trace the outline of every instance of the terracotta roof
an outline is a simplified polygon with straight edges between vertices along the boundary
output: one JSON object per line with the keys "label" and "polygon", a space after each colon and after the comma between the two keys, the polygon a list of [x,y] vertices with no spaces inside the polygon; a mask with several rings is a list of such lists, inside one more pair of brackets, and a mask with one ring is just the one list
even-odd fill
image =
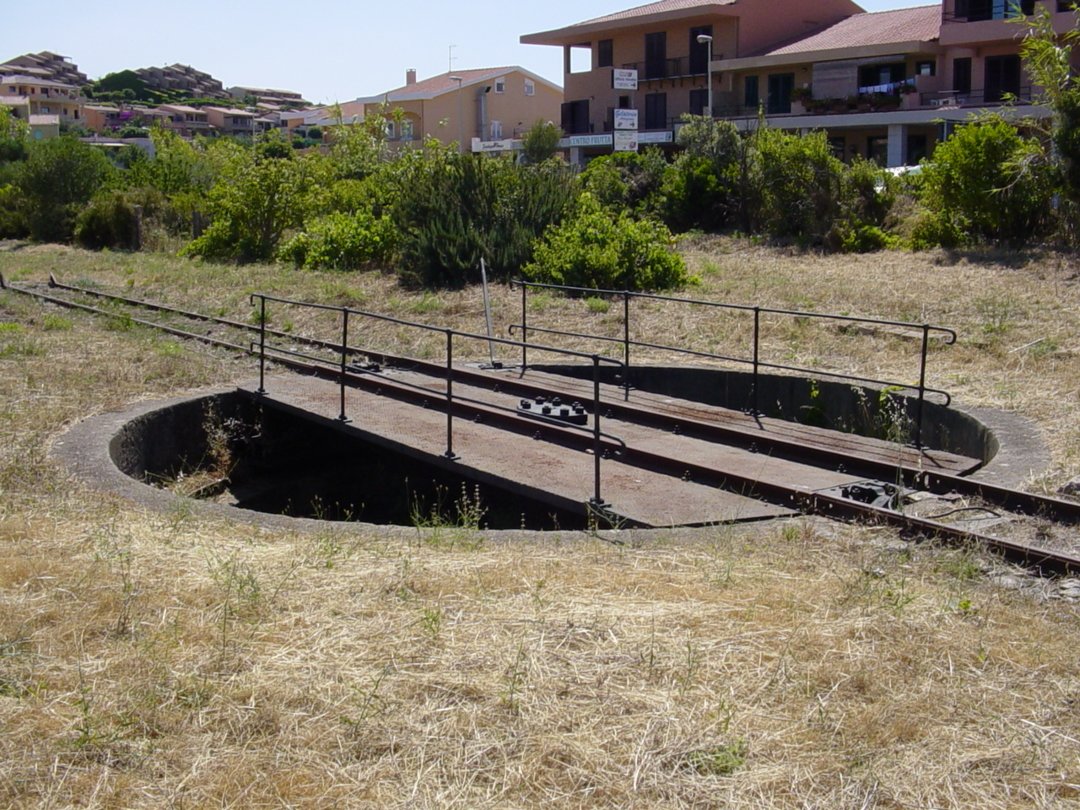
{"label": "terracotta roof", "polygon": [[760,55],[773,56],[808,53],[846,48],[913,42],[924,42],[936,40],[939,35],[941,19],[941,5],[926,6],[853,15],[813,35],[764,52]]}
{"label": "terracotta roof", "polygon": [[705,13],[709,7],[716,6],[733,5],[737,0],[713,0],[709,2],[702,2],[702,0],[659,0],[658,2],[654,2],[584,21],[575,25],[590,25],[617,21],[641,17],[699,8]]}
{"label": "terracotta roof", "polygon": [[398,102],[433,98],[458,89],[457,77],[461,79],[461,87],[467,87],[498,78],[512,72],[519,72],[538,83],[558,89],[558,86],[518,66],[505,66],[490,68],[458,70],[441,74],[410,84],[404,85],[388,92],[365,98],[355,99],[359,103],[378,103],[383,101]]}
{"label": "terracotta roof", "polygon": [[729,7],[737,5],[739,0],[659,0],[654,2],[584,21],[558,29],[523,35],[519,40],[524,44],[573,44],[594,33],[607,29],[641,24],[653,21],[676,18],[697,17],[731,13]]}

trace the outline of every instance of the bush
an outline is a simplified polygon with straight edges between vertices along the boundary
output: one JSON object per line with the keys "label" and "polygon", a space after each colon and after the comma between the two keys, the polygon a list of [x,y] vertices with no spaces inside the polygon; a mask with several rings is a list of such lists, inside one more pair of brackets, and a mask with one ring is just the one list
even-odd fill
{"label": "bush", "polygon": [[388,260],[393,253],[396,243],[396,231],[388,217],[374,217],[368,212],[361,211],[353,213],[336,212],[316,219],[284,245],[279,253],[280,259],[292,261],[298,268],[352,270]]}
{"label": "bush", "polygon": [[576,214],[560,225],[551,228],[535,249],[534,261],[522,268],[527,278],[548,283],[602,289],[658,290],[679,287],[690,281],[684,261],[673,249],[674,239],[666,226],[652,219],[636,220],[625,212],[614,218],[605,211],[592,195],[586,192],[581,195]]}
{"label": "bush", "polygon": [[655,148],[649,148],[640,153],[622,152],[602,156],[592,159],[581,175],[582,184],[603,206],[611,208],[617,212],[628,209],[638,216],[660,216],[664,209],[664,186],[669,167],[661,151]]}
{"label": "bush", "polygon": [[306,158],[288,159],[260,157],[254,149],[241,148],[226,160],[218,180],[209,192],[208,207],[211,223],[204,233],[189,244],[182,252],[186,255],[196,255],[218,260],[247,261],[267,260],[274,257],[285,232],[302,224],[313,194],[314,163]]}
{"label": "bush", "polygon": [[774,237],[791,237],[803,243],[821,244],[841,213],[841,188],[844,166],[833,154],[824,132],[800,135],[761,126],[752,138],[751,147],[754,157],[754,181],[758,187],[761,203],[755,218],[766,233]]}
{"label": "bush", "polygon": [[113,191],[97,196],[79,215],[75,223],[74,235],[77,242],[84,247],[91,249],[139,249],[141,245],[140,234],[143,220],[154,217],[160,213],[165,206],[165,197],[151,188],[126,191]]}
{"label": "bush", "polygon": [[486,156],[464,155],[430,142],[425,150],[409,154],[395,177],[393,217],[401,236],[401,273],[405,282],[429,286],[458,286],[479,280],[480,259],[485,260],[490,276],[506,278],[516,273],[532,256],[534,243],[547,227],[560,221],[572,204],[575,185],[571,169],[555,160],[535,165],[516,166],[511,159]]}
{"label": "bush", "polygon": [[522,139],[522,159],[525,163],[532,164],[541,163],[555,156],[563,133],[560,128],[553,123],[538,121],[524,135]]}
{"label": "bush", "polygon": [[114,185],[117,180],[117,171],[102,152],[73,138],[61,137],[32,143],[29,150],[29,157],[21,166],[18,176],[18,184],[23,215],[31,236],[37,241],[66,241],[71,237],[76,216],[84,205],[97,193]]}
{"label": "bush", "polygon": [[11,184],[0,184],[0,238],[24,238],[30,233],[22,211],[21,196],[18,188]]}
{"label": "bush", "polygon": [[1052,179],[1042,145],[1036,140],[1022,137],[1013,125],[997,116],[959,128],[951,138],[937,146],[932,161],[924,166],[921,200],[927,211],[924,221],[916,230],[919,243],[948,245],[982,240],[1019,245],[1048,233],[1053,190]]}

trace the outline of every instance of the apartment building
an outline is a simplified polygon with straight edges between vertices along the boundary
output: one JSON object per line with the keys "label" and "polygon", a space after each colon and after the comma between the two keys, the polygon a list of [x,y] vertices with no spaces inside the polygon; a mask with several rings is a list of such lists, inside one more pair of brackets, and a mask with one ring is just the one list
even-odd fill
{"label": "apartment building", "polygon": [[210,130],[210,123],[208,119],[208,113],[202,109],[184,105],[161,105],[156,109],[165,114],[164,124],[169,128],[183,137],[192,137],[199,134],[208,134]]}
{"label": "apartment building", "polygon": [[253,99],[253,104],[257,106],[270,105],[276,108],[292,108],[308,106],[309,102],[304,99],[300,93],[287,90],[239,86],[234,86],[227,89],[230,97],[242,101],[246,99]]}
{"label": "apartment building", "polygon": [[77,87],[81,87],[88,82],[87,74],[82,73],[69,57],[46,51],[36,54],[26,54],[14,58],[0,65],[0,75],[21,75],[50,80]]}
{"label": "apartment building", "polygon": [[81,123],[83,102],[80,96],[78,88],[69,84],[32,76],[16,74],[0,75],[0,95],[8,99],[25,98],[29,108],[29,116],[58,116],[59,121],[66,124]]}
{"label": "apartment building", "polygon": [[406,84],[393,90],[339,105],[343,121],[361,120],[372,114],[385,115],[388,136],[392,141],[406,144],[432,137],[446,144],[457,142],[463,150],[487,151],[512,148],[512,142],[539,121],[558,121],[563,95],[560,87],[521,67],[510,66],[449,72],[418,81],[415,69],[406,70]]}
{"label": "apartment building", "polygon": [[[1063,0],[1024,0],[1015,6],[1004,0],[947,0],[942,4],[871,13],[845,0],[814,3],[810,20],[806,5],[795,0],[719,0],[663,0],[557,30],[522,36],[521,42],[563,46],[566,94],[561,117],[567,145],[578,159],[612,150],[617,109],[634,109],[638,117],[637,143],[671,144],[682,113],[707,114],[730,119],[743,129],[757,127],[759,109],[770,126],[803,131],[826,130],[837,154],[847,159],[859,154],[890,166],[908,165],[927,155],[955,125],[1009,100],[1012,115],[1046,115],[1031,103],[1032,87],[1023,73],[1018,52],[1023,29],[1009,20],[1046,4],[1061,32],[1076,22]],[[589,51],[588,69],[576,70],[573,49]]]}
{"label": "apartment building", "polygon": [[231,97],[224,89],[222,83],[211,75],[187,65],[177,64],[167,66],[142,68],[134,71],[146,84],[149,88],[160,91],[169,90],[180,91],[193,98],[218,98],[225,99]]}
{"label": "apartment building", "polygon": [[208,106],[201,108],[207,118],[209,125],[220,134],[235,136],[250,137],[255,133],[255,121],[259,116],[251,111],[240,109]]}

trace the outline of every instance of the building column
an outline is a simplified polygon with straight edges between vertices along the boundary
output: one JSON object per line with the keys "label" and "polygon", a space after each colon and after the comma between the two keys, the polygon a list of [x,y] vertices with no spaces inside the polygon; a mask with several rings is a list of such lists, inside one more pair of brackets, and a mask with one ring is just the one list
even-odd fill
{"label": "building column", "polygon": [[571,147],[569,151],[569,163],[573,166],[582,166],[581,147]]}
{"label": "building column", "polygon": [[888,126],[887,159],[888,168],[898,167],[907,165],[907,143],[908,129],[907,125],[893,124]]}

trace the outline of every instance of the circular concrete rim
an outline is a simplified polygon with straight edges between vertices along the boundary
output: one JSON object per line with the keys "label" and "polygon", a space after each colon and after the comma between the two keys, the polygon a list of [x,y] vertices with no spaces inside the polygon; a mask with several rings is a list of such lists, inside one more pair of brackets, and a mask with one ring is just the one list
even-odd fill
{"label": "circular concrete rim", "polygon": [[[110,443],[128,422],[141,416],[196,399],[236,392],[237,386],[215,386],[164,399],[142,401],[122,409],[94,415],[72,425],[54,439],[48,451],[77,478],[92,488],[109,492],[153,511],[166,512],[180,504],[202,515],[243,522],[270,529],[313,531],[332,527],[337,530],[376,531],[388,536],[419,537],[424,530],[403,525],[332,521],[278,515],[179,496],[130,477],[116,466],[110,453]],[[970,478],[1008,487],[1017,487],[1049,466],[1049,452],[1038,425],[1022,415],[986,408],[958,408],[983,423],[993,432],[999,443],[998,454]],[[485,530],[479,532],[483,537],[515,537],[558,536],[558,531],[520,530]],[[596,533],[601,536],[644,537],[659,533],[670,536],[671,528],[605,530]],[[679,531],[701,531],[693,528],[679,527]]]}

